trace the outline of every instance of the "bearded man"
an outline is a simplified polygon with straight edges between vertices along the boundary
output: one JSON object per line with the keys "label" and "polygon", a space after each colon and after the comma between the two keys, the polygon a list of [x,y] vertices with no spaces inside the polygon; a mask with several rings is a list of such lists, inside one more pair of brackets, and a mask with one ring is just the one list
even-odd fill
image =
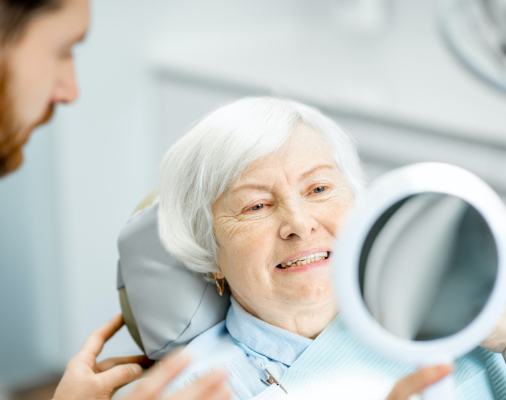
{"label": "bearded man", "polygon": [[[69,104],[78,98],[78,90],[73,55],[73,47],[83,40],[88,29],[90,17],[90,0],[0,0],[0,176],[4,176],[20,167],[23,161],[23,149],[36,127],[49,121],[57,104]],[[69,363],[54,396],[54,400],[79,400],[110,399],[116,390],[140,377],[143,372],[142,365],[147,361],[145,357],[137,356],[120,357],[97,362],[97,358],[106,342],[123,324],[122,317],[118,316],[91,335],[81,350]],[[156,365],[125,399],[156,399],[167,384],[189,364],[189,358],[183,351],[167,358]],[[174,394],[166,399],[229,399],[225,376],[220,372],[214,372],[201,378],[184,390]]]}

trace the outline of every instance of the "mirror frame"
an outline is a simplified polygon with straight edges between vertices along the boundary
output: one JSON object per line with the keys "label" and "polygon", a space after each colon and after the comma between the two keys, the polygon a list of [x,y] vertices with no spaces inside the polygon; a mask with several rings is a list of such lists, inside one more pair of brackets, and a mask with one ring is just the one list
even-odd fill
{"label": "mirror frame", "polygon": [[[332,264],[332,276],[339,308],[345,323],[358,338],[383,355],[400,361],[422,365],[451,361],[476,347],[493,329],[504,311],[506,304],[506,208],[500,197],[482,180],[468,171],[452,165],[441,163],[419,163],[394,170],[377,179],[363,194],[359,195],[343,226],[335,243]],[[404,198],[427,192],[447,194],[461,198],[475,208],[486,221],[496,242],[498,266],[496,280],[488,300],[483,309],[473,321],[459,332],[453,335],[428,341],[411,341],[400,338],[386,331],[372,316],[363,300],[359,283],[360,258],[365,241],[371,228],[382,214],[393,205]]]}

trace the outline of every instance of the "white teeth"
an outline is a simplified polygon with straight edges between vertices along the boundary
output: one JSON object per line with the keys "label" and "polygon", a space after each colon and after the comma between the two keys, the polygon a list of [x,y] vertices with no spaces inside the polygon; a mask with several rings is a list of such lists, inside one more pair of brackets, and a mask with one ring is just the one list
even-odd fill
{"label": "white teeth", "polygon": [[297,266],[306,265],[320,260],[325,259],[329,256],[329,252],[319,252],[297,259],[288,261],[288,262],[281,264],[281,268],[287,268],[293,266],[291,265]]}

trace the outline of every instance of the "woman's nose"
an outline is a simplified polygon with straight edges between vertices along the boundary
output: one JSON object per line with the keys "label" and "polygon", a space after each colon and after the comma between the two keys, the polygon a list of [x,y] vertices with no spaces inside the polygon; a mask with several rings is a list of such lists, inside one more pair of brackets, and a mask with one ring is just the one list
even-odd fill
{"label": "woman's nose", "polygon": [[317,229],[318,223],[314,216],[302,207],[291,207],[290,209],[286,209],[283,216],[283,220],[280,227],[280,237],[283,239],[288,239],[295,238],[306,239]]}

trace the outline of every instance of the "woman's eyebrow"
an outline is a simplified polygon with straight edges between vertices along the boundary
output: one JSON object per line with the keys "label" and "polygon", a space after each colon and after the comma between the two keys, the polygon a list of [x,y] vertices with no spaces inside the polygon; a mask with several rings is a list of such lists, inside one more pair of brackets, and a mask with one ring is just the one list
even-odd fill
{"label": "woman's eyebrow", "polygon": [[271,187],[263,184],[255,183],[245,183],[243,184],[231,189],[230,193],[233,194],[239,191],[247,189],[252,189],[260,191],[267,191],[265,192],[271,191]]}
{"label": "woman's eyebrow", "polygon": [[[247,182],[231,189],[229,194],[234,194],[242,190],[251,189],[261,191],[270,192],[272,189],[272,187],[264,184],[252,182],[249,183]],[[336,166],[333,164],[321,164],[316,166],[315,166],[304,172],[299,176],[299,180],[303,179],[311,175],[320,170],[336,170]]]}
{"label": "woman's eyebrow", "polygon": [[303,179],[308,177],[309,176],[322,169],[326,169],[335,170],[336,168],[336,166],[332,164],[320,164],[302,173],[299,177],[299,179]]}

